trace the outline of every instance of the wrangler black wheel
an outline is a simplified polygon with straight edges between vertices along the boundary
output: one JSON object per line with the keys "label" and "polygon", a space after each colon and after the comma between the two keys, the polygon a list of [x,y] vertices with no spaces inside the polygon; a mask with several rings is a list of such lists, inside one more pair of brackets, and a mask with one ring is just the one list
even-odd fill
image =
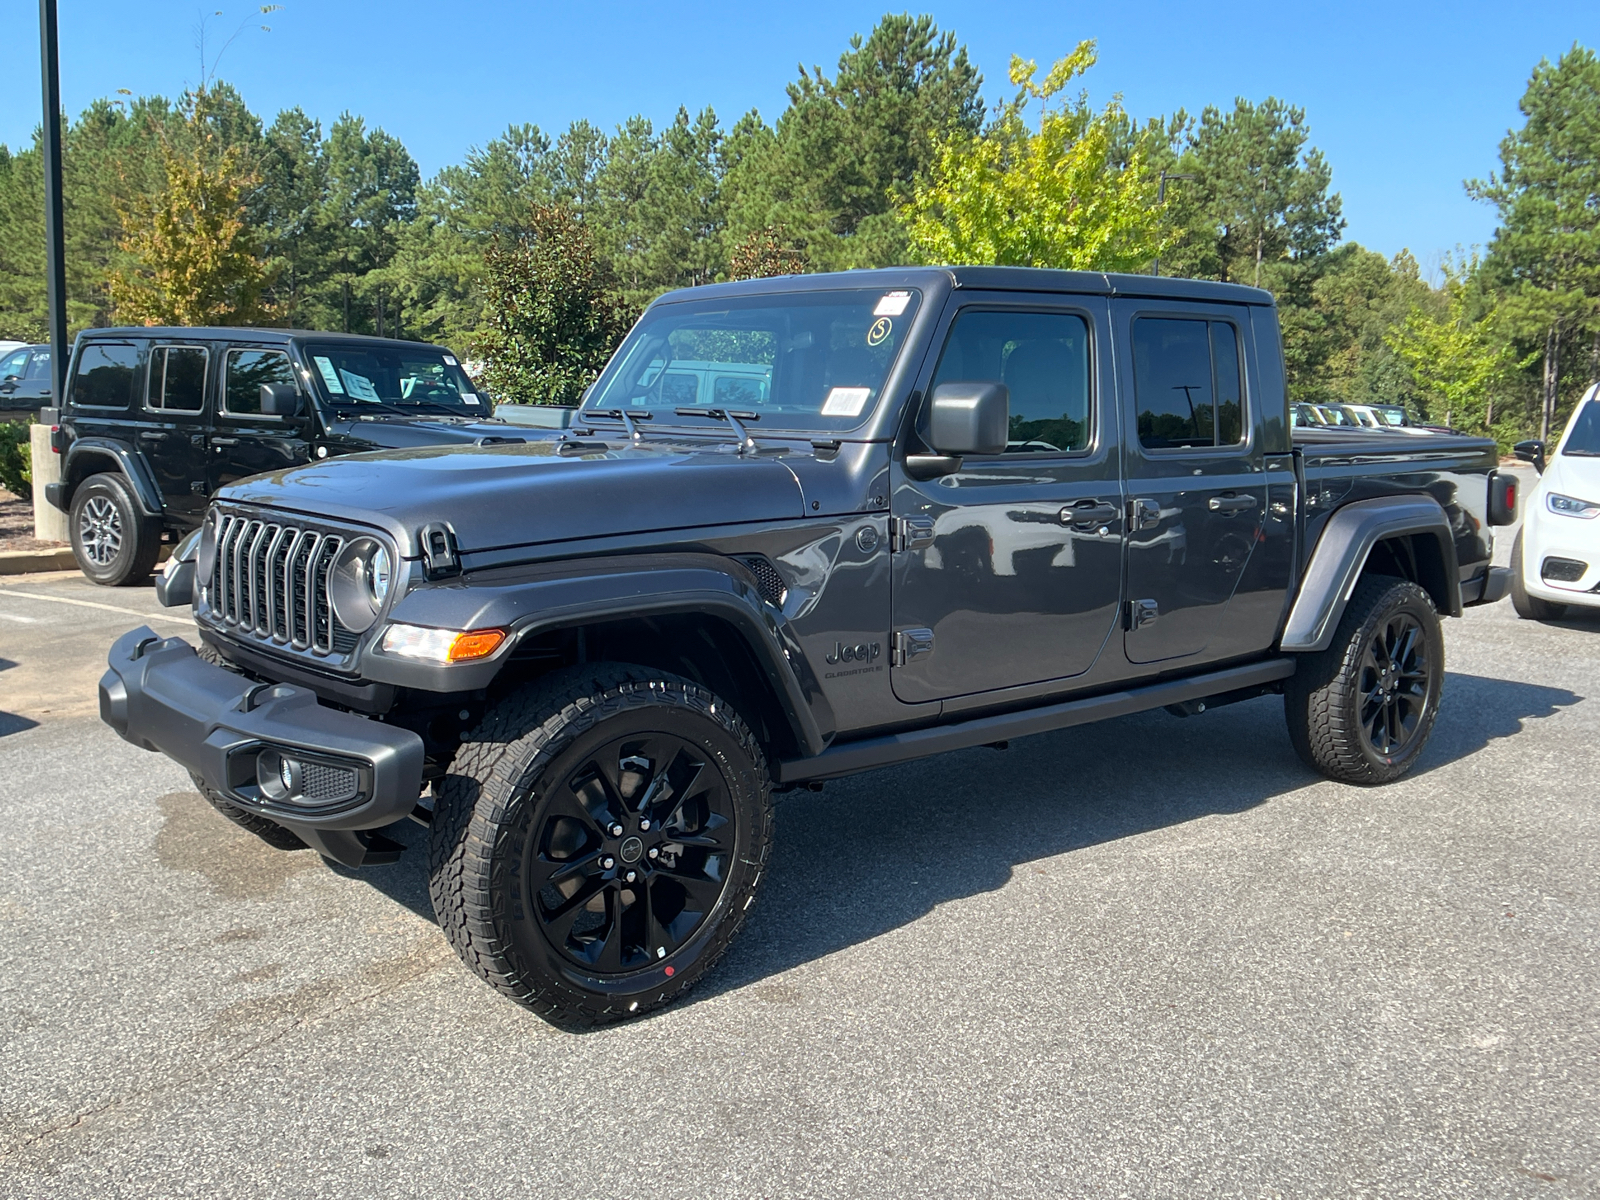
{"label": "wrangler black wheel", "polygon": [[1393,781],[1411,769],[1425,746],[1437,716],[1444,675],[1443,634],[1429,595],[1413,582],[1374,575],[1363,579],[1352,595],[1328,649],[1304,657],[1285,689],[1285,708],[1292,743],[1308,764],[1334,780],[1369,785]]}
{"label": "wrangler black wheel", "polygon": [[709,970],[742,924],[763,869],[771,834],[771,805],[764,758],[746,725],[730,707],[702,687],[669,674],[604,665],[561,674],[519,691],[490,711],[456,757],[436,807],[430,842],[430,893],[442,927],[468,966],[500,991],[559,1024],[596,1024],[649,1011],[681,994]]}

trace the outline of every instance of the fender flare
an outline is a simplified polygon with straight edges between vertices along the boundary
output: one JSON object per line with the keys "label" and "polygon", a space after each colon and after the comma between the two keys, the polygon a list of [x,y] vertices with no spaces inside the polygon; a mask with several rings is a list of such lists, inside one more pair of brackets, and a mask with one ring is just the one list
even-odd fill
{"label": "fender flare", "polygon": [[[70,511],[71,499],[77,485],[66,486],[76,464],[85,459],[106,460],[117,467],[130,483],[137,503],[146,517],[163,517],[160,493],[142,458],[134,454],[124,445],[110,438],[86,437],[73,440],[60,467],[62,479],[61,504],[63,511]],[[89,475],[103,472],[87,471]]]}
{"label": "fender flare", "polygon": [[761,668],[797,743],[807,755],[821,753],[836,730],[835,716],[785,614],[762,599],[754,576],[740,562],[712,553],[672,553],[585,559],[472,572],[470,587],[457,578],[437,586],[424,586],[403,596],[387,616],[392,621],[448,629],[503,628],[511,631],[505,645],[482,663],[441,666],[385,656],[373,646],[364,654],[361,669],[365,679],[438,692],[466,691],[486,687],[513,656],[517,645],[532,636],[565,628],[637,617],[699,614],[723,620],[739,635]]}
{"label": "fender flare", "polygon": [[1327,649],[1350,597],[1374,547],[1386,539],[1401,536],[1422,536],[1436,539],[1442,559],[1445,595],[1432,597],[1442,612],[1457,617],[1462,611],[1458,562],[1453,533],[1447,516],[1437,501],[1427,495],[1377,498],[1353,502],[1335,511],[1325,524],[1306,569],[1280,641],[1280,650],[1296,652],[1315,652]]}

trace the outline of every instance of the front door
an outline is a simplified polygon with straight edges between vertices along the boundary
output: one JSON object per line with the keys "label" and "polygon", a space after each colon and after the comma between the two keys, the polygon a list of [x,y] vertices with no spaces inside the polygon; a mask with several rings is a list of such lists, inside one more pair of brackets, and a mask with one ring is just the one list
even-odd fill
{"label": "front door", "polygon": [[211,351],[205,346],[155,343],[150,350],[145,399],[146,413],[138,434],[140,448],[156,480],[166,513],[183,518],[197,518],[204,510],[207,494],[207,390],[211,377]]}
{"label": "front door", "polygon": [[1010,404],[1010,442],[1004,454],[967,458],[960,471],[930,481],[898,477],[892,501],[892,685],[899,700],[921,702],[1070,678],[1092,667],[1116,626],[1121,595],[1123,500],[1106,300],[1089,296],[1054,305],[1016,305],[1015,298],[979,296],[946,315],[935,353],[919,378],[923,398],[944,382],[997,381],[1007,385]]}
{"label": "front door", "polygon": [[297,418],[262,415],[260,397],[262,385],[287,384],[301,391],[287,353],[277,349],[232,346],[224,354],[220,407],[212,429],[208,482],[211,491],[242,478],[308,462],[311,448],[307,437],[313,419],[309,400],[302,395],[302,412]]}
{"label": "front door", "polygon": [[1129,661],[1140,664],[1186,659],[1195,664],[1229,656],[1235,639],[1223,637],[1223,616],[1259,540],[1269,497],[1263,457],[1247,386],[1249,315],[1243,308],[1117,301],[1118,331],[1131,352],[1123,356],[1123,394],[1130,398],[1132,436],[1128,437],[1127,468],[1130,519],[1125,647]]}

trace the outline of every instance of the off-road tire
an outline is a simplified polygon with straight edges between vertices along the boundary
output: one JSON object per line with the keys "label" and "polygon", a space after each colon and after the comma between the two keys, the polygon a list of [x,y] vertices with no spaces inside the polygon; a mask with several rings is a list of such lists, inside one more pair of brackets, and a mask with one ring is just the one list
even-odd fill
{"label": "off-road tire", "polygon": [[74,557],[83,574],[98,585],[117,586],[142,583],[150,577],[161,549],[159,521],[142,515],[127,479],[116,473],[102,473],[89,477],[74,492],[69,515],[69,534]]}
{"label": "off-road tire", "polygon": [[[430,828],[430,896],[439,925],[466,965],[499,992],[559,1026],[596,1026],[645,1014],[678,998],[711,969],[744,923],[766,864],[773,834],[770,783],[764,753],[738,712],[702,686],[666,672],[618,663],[565,669],[522,687],[491,707],[460,747],[442,784]],[[722,890],[701,921],[670,954],[608,976],[576,967],[547,928],[546,890],[535,890],[537,855],[528,850],[559,820],[559,806],[592,754],[598,762],[618,740],[657,735],[676,737],[719,772],[722,801],[732,815]],[[619,880],[603,901],[621,946],[624,894],[639,904],[639,889],[623,890]],[[656,884],[671,876],[645,874],[645,910],[655,916]],[[671,818],[656,821],[656,838],[667,837]],[[667,763],[651,769],[665,775]]]}
{"label": "off-road tire", "polygon": [[[1327,650],[1301,657],[1296,672],[1285,685],[1285,709],[1290,739],[1303,761],[1332,780],[1367,786],[1389,783],[1411,770],[1425,747],[1437,716],[1444,675],[1443,632],[1430,596],[1417,584],[1396,577],[1366,576],[1356,586]],[[1366,652],[1390,622],[1414,623],[1425,669],[1420,672],[1422,693],[1415,724],[1388,754],[1375,747],[1369,728],[1364,732],[1362,716],[1374,692],[1363,688],[1375,683]]]}
{"label": "off-road tire", "polygon": [[[241,808],[209,789],[198,774],[191,772],[191,779],[197,790],[223,817],[258,837],[273,848],[283,850],[299,850],[309,848],[296,834],[275,822]],[[202,641],[197,649],[197,656],[204,661],[231,670],[235,669],[213,646]]]}
{"label": "off-road tire", "polygon": [[1544,621],[1561,619],[1566,613],[1568,606],[1530,595],[1526,592],[1524,583],[1523,532],[1519,529],[1514,542],[1511,558],[1512,581],[1511,586],[1512,607],[1521,619]]}

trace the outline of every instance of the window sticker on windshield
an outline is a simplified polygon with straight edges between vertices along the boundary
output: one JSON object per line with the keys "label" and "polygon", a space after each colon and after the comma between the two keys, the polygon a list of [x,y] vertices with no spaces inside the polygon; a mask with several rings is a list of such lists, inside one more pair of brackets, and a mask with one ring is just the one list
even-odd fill
{"label": "window sticker on windshield", "polygon": [[821,410],[821,415],[851,417],[859,415],[863,409],[870,395],[871,389],[866,387],[834,387],[830,391]]}
{"label": "window sticker on windshield", "polygon": [[371,380],[364,376],[345,370],[340,369],[339,375],[347,391],[358,399],[366,401],[380,401],[380,397]]}
{"label": "window sticker on windshield", "polygon": [[883,317],[893,317],[902,315],[907,307],[911,297],[910,292],[902,290],[885,293],[878,302],[872,315]]}
{"label": "window sticker on windshield", "polygon": [[476,393],[467,392],[460,395],[463,403],[473,406],[477,406],[481,403]]}
{"label": "window sticker on windshield", "polygon": [[443,362],[447,365],[453,367],[458,365],[457,360],[453,357],[449,355],[443,355]]}
{"label": "window sticker on windshield", "polygon": [[869,346],[876,346],[883,342],[892,332],[892,321],[887,317],[879,317],[869,329],[866,340]]}
{"label": "window sticker on windshield", "polygon": [[330,392],[334,394],[344,395],[345,390],[329,358],[324,356],[314,356],[314,360]]}

